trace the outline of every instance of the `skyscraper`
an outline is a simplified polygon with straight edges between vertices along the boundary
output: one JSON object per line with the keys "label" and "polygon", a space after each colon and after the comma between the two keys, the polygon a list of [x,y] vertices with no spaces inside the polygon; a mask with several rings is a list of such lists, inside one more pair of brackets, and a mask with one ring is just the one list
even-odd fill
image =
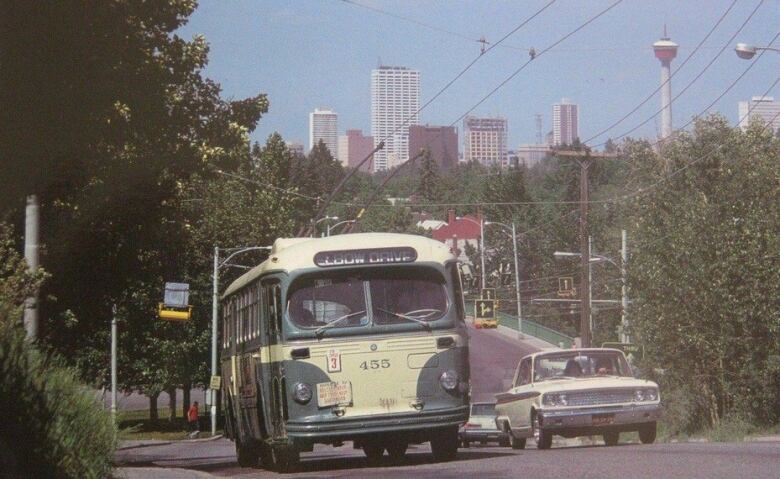
{"label": "skyscraper", "polygon": [[445,170],[456,166],[458,162],[458,135],[456,127],[446,126],[414,125],[409,127],[409,151],[408,155],[411,157],[419,153],[422,148],[426,148],[430,153],[432,158],[437,164],[441,168]]}
{"label": "skyscraper", "polygon": [[420,72],[405,67],[381,66],[371,72],[371,133],[374,139],[374,146],[378,145],[380,141],[385,141],[385,147],[374,154],[374,171],[386,170],[399,165],[408,159],[408,127],[419,123]]}
{"label": "skyscraper", "polygon": [[[372,136],[364,136],[361,129],[347,129],[345,135],[339,136],[339,160],[344,167],[354,168],[370,154],[374,147]],[[360,167],[360,171],[370,172],[373,171],[373,159],[370,159]]]}
{"label": "skyscraper", "polygon": [[330,110],[324,109],[316,109],[310,114],[309,123],[309,151],[322,139],[334,158],[338,158],[338,127],[337,122],[338,117],[336,113]]}
{"label": "skyscraper", "polygon": [[477,161],[487,166],[505,166],[508,161],[507,152],[507,144],[508,124],[506,118],[484,118],[468,116],[464,120],[464,162]]}
{"label": "skyscraper", "polygon": [[579,118],[577,105],[572,103],[569,99],[563,98],[560,103],[553,105],[553,135],[552,144],[555,146],[566,145],[570,145],[574,143],[575,139],[579,138],[578,123]]}
{"label": "skyscraper", "polygon": [[666,26],[664,26],[664,34],[662,38],[653,44],[653,47],[656,58],[661,61],[661,105],[662,109],[661,122],[661,138],[664,139],[670,136],[672,132],[672,113],[671,74],[670,69],[671,61],[676,57],[678,45],[670,40],[666,32]]}
{"label": "skyscraper", "polygon": [[765,96],[755,96],[749,101],[738,102],[739,118],[740,122],[739,125],[744,131],[754,117],[761,118],[766,124],[771,125],[772,131],[776,134],[780,134],[780,102],[775,101],[773,97]]}

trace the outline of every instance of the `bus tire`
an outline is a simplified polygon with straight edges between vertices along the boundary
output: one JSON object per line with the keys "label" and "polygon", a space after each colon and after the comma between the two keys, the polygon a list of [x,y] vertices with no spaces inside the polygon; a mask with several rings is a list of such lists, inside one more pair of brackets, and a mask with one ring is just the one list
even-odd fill
{"label": "bus tire", "polygon": [[297,466],[300,460],[300,452],[293,446],[277,446],[270,448],[272,456],[272,470],[283,473],[290,472]]}
{"label": "bus tire", "polygon": [[250,441],[245,443],[236,438],[235,444],[238,463],[240,467],[244,468],[257,467],[259,462],[259,455],[258,448]]}
{"label": "bus tire", "polygon": [[437,461],[448,461],[453,459],[456,457],[458,448],[458,431],[457,427],[450,427],[441,430],[432,437],[431,441],[431,447],[434,458]]}
{"label": "bus tire", "polygon": [[405,457],[406,451],[408,447],[408,443],[402,440],[396,439],[391,441],[386,447],[388,454],[392,460],[397,461],[402,461]]}
{"label": "bus tire", "polygon": [[367,441],[362,446],[364,453],[368,459],[369,463],[374,464],[378,463],[381,459],[383,455],[384,451],[384,447],[375,441]]}

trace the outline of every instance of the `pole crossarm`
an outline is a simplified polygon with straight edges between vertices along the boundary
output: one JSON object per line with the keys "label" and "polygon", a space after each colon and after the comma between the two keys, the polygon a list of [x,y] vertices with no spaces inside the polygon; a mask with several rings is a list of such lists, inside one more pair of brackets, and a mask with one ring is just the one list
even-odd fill
{"label": "pole crossarm", "polygon": [[227,252],[231,251],[233,252],[218,264],[218,270],[225,266],[239,266],[237,265],[232,265],[228,263],[232,258],[239,254],[250,251],[265,250],[271,250],[272,246],[255,246],[251,247],[227,248],[217,248],[217,251],[223,251]]}
{"label": "pole crossarm", "polygon": [[[545,298],[536,298],[531,300],[532,303],[555,303],[576,304],[580,304],[582,300],[576,299],[567,299]],[[589,302],[596,304],[622,304],[622,300],[596,300],[594,299]]]}

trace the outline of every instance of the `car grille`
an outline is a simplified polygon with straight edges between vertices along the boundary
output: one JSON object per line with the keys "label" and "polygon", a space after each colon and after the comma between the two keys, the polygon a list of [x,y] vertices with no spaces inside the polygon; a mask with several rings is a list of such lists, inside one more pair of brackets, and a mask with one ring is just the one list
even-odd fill
{"label": "car grille", "polygon": [[634,395],[634,389],[613,389],[611,390],[600,390],[576,392],[566,394],[568,406],[582,406],[599,405],[632,402]]}

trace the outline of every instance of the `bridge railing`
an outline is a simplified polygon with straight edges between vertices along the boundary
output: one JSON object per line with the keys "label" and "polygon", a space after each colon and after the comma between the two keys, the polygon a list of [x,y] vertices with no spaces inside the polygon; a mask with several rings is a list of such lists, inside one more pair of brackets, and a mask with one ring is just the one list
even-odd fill
{"label": "bridge railing", "polygon": [[[574,338],[568,336],[531,320],[523,319],[522,324],[522,333],[534,337],[561,348],[568,349],[574,345]],[[501,311],[497,311],[497,318],[500,325],[504,326],[517,331],[518,327],[517,316]],[[474,300],[467,297],[467,311],[474,317]]]}

